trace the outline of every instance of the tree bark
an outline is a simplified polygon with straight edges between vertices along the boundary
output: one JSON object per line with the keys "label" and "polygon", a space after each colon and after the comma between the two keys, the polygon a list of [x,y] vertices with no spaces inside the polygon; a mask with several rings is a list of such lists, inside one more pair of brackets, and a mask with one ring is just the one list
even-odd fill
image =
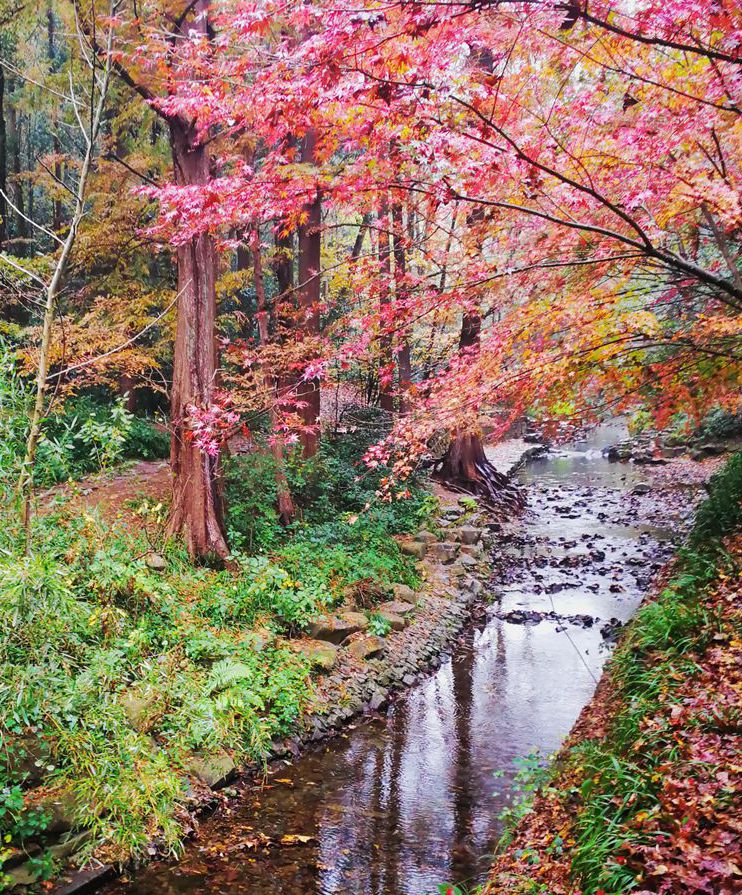
{"label": "tree bark", "polygon": [[[390,223],[387,203],[385,199],[381,204],[379,218],[379,234],[378,238],[379,254],[379,259],[383,282],[380,293],[379,302],[381,311],[391,303],[391,294],[390,294],[392,279],[390,229]],[[380,362],[380,367],[390,370],[394,370],[394,360],[392,352],[392,336],[382,330],[379,340]],[[391,381],[379,384],[380,394],[380,405],[382,409],[391,415],[394,411],[394,384],[393,377]]]}
{"label": "tree bark", "polygon": [[21,177],[22,168],[21,163],[21,128],[16,109],[11,102],[8,109],[8,128],[11,139],[11,162],[13,177],[13,201],[18,210],[15,215],[15,236],[16,242],[13,253],[19,256],[25,255],[28,245],[28,226],[25,216],[25,204],[23,188]]}
{"label": "tree bark", "polygon": [[277,282],[279,297],[287,301],[294,287],[293,263],[294,255],[294,232],[284,233],[279,232],[275,237],[276,257],[274,264],[274,269]]}
{"label": "tree bark", "polygon": [[[435,476],[453,490],[469,493],[479,498],[484,505],[494,512],[514,511],[523,507],[524,499],[521,489],[495,468],[487,458],[479,429],[464,431],[456,430],[446,453]],[[474,310],[463,313],[459,345],[460,351],[478,352],[480,346],[481,326],[481,314]]]}
{"label": "tree bark", "polygon": [[[404,311],[406,314],[406,288],[404,281],[407,266],[403,224],[402,206],[398,203],[394,203],[392,207],[393,240],[395,264],[395,288],[397,302],[405,305]],[[402,330],[397,355],[399,372],[400,412],[405,413],[409,406],[409,394],[412,382],[411,350],[407,330]]]}
{"label": "tree bark", "polygon": [[[319,334],[320,326],[319,310],[320,294],[321,236],[321,199],[319,193],[306,207],[307,220],[298,229],[298,251],[299,303],[304,312],[304,333],[311,339]],[[301,411],[305,429],[301,438],[304,458],[310,458],[317,453],[319,442],[320,384],[317,378],[302,380],[297,387],[297,398],[305,405]],[[315,162],[316,132],[310,128],[302,141],[301,152],[301,163],[310,164]]]}
{"label": "tree bark", "polygon": [[514,511],[523,507],[524,499],[521,490],[504,475],[496,470],[487,458],[479,431],[462,432],[457,430],[454,434],[449,448],[435,476],[453,490],[469,494],[479,498],[483,505],[494,512]]}
{"label": "tree bark", "polygon": [[119,375],[118,382],[118,389],[119,395],[125,399],[125,408],[131,413],[135,413],[137,409],[137,395],[135,389],[135,379],[129,374],[124,372]]}
{"label": "tree bark", "polygon": [[[55,181],[54,190],[58,190],[62,179],[62,167],[60,159],[61,151],[61,145],[57,131],[58,125],[58,115],[55,107],[52,116],[52,145],[54,156],[53,168]],[[50,71],[56,71],[55,26],[55,18],[52,4],[50,1],[47,5],[47,52]],[[62,199],[54,198],[52,204],[52,229],[56,234],[62,227],[63,213]]]}
{"label": "tree bark", "polygon": [[[173,499],[167,531],[170,536],[182,536],[191,555],[199,559],[224,558],[229,554],[224,523],[223,499],[219,479],[219,456],[209,456],[194,443],[188,425],[189,407],[205,408],[211,404],[217,373],[217,354],[215,334],[217,257],[212,237],[205,233],[177,248],[178,292],[177,317],[171,402],[171,466],[173,477]],[[171,144],[176,182],[180,185],[202,185],[209,180],[209,160],[206,147],[199,142],[193,124],[175,116],[169,120]]]}
{"label": "tree bark", "polygon": [[4,105],[5,99],[5,82],[4,69],[0,65],[0,192],[0,250],[4,245],[8,237],[7,222],[8,207],[5,197],[7,193],[7,136]]}
{"label": "tree bark", "polygon": [[[285,472],[283,445],[276,432],[276,407],[273,403],[270,410],[270,418],[273,430],[272,446],[275,468],[275,477],[277,496],[277,509],[280,522],[285,525],[290,524],[295,517],[295,508]],[[269,340],[268,311],[263,272],[259,228],[257,223],[251,232],[251,252],[253,263],[253,273],[257,302],[257,317],[260,345],[265,346]],[[266,381],[275,400],[276,388],[276,378],[266,373]]]}

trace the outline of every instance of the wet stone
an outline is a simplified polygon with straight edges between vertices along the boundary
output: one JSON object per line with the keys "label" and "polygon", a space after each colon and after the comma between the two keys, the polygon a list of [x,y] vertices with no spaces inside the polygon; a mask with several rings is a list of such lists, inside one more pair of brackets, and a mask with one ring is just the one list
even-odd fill
{"label": "wet stone", "polygon": [[601,626],[600,631],[602,638],[608,642],[612,642],[616,640],[623,626],[623,622],[614,617]]}
{"label": "wet stone", "polygon": [[418,541],[429,545],[437,542],[438,538],[434,534],[427,530],[422,530],[418,532],[415,539]]}
{"label": "wet stone", "polygon": [[452,563],[455,558],[458,551],[458,545],[451,542],[442,542],[431,545],[429,552],[432,557],[438,561],[445,564]]}
{"label": "wet stone", "polygon": [[81,850],[92,837],[92,832],[88,831],[83,831],[77,834],[66,834],[61,838],[59,842],[49,848],[49,851],[53,859],[57,862],[61,862],[67,860]]}
{"label": "wet stone", "polygon": [[212,789],[219,789],[234,778],[237,768],[230,755],[224,751],[220,751],[213,754],[194,753],[186,764],[187,769],[195,776]]}
{"label": "wet stone", "polygon": [[516,624],[532,625],[540,623],[543,617],[542,613],[536,611],[524,610],[513,610],[513,611],[500,615],[503,620]]}
{"label": "wet stone", "polygon": [[168,564],[164,557],[156,553],[149,553],[145,558],[145,563],[147,567],[154,571],[160,572],[164,571],[168,568]]}
{"label": "wet stone", "polygon": [[380,609],[378,613],[389,625],[392,631],[398,631],[402,630],[406,627],[407,623],[404,617],[389,611]]}
{"label": "wet stone", "polygon": [[[400,603],[408,604],[414,604],[417,596],[414,590],[406,584],[397,583],[393,585],[392,589],[394,600]],[[412,611],[414,606],[410,605],[410,609],[405,611]],[[392,604],[387,603],[383,606],[388,606]]]}
{"label": "wet stone", "polygon": [[12,775],[22,779],[27,786],[33,786],[41,782],[44,774],[44,765],[49,764],[49,751],[47,743],[37,736],[25,736],[20,739],[8,742],[3,758],[6,763],[6,768]]}
{"label": "wet stone", "polygon": [[135,729],[140,731],[146,728],[146,719],[149,708],[149,701],[142,696],[132,691],[122,693],[119,702],[129,722]]}
{"label": "wet stone", "polygon": [[477,543],[481,540],[482,534],[481,530],[470,526],[464,526],[458,530],[458,538],[463,545],[473,545]]}
{"label": "wet stone", "polygon": [[388,699],[386,694],[380,690],[376,690],[372,695],[369,704],[370,711],[381,711],[388,706]]}
{"label": "wet stone", "polygon": [[78,814],[78,804],[73,792],[68,790],[58,792],[46,798],[38,805],[49,819],[45,830],[46,834],[55,835],[65,833],[73,829],[77,822]]}
{"label": "wet stone", "polygon": [[11,888],[22,886],[31,886],[38,880],[38,871],[35,865],[30,862],[26,862],[6,872],[11,882]]}
{"label": "wet stone", "polygon": [[336,616],[321,616],[313,622],[309,629],[309,633],[312,638],[322,641],[326,641],[335,644],[339,644],[352,634],[365,629],[368,625],[368,619],[361,613],[348,611]]}
{"label": "wet stone", "polygon": [[327,641],[316,640],[302,643],[299,650],[306,655],[312,667],[325,671],[329,671],[336,665],[338,648],[335,644]]}
{"label": "wet stone", "polygon": [[449,566],[450,575],[457,580],[462,578],[468,573],[468,569],[463,566],[458,560]]}
{"label": "wet stone", "polygon": [[482,591],[483,587],[482,582],[472,576],[467,581],[465,585],[468,591],[475,596],[476,596]]}
{"label": "wet stone", "polygon": [[357,631],[363,631],[367,629],[369,623],[367,617],[364,613],[352,610],[344,610],[338,613],[338,617],[343,621],[355,627]]}
{"label": "wet stone", "polygon": [[262,652],[275,641],[276,637],[274,633],[267,628],[259,628],[255,630],[246,632],[242,638],[242,642],[250,646],[250,648],[257,652]]}
{"label": "wet stone", "polygon": [[396,615],[403,616],[413,612],[415,608],[412,603],[395,599],[394,601],[390,601],[382,604],[377,608],[381,612],[388,612]]}
{"label": "wet stone", "polygon": [[355,658],[359,660],[364,660],[379,655],[384,652],[386,646],[385,642],[382,638],[375,635],[372,635],[366,638],[352,642],[348,647],[349,653]]}
{"label": "wet stone", "polygon": [[418,541],[400,541],[400,549],[403,554],[412,556],[421,559],[425,557],[427,550],[427,546],[424,542]]}

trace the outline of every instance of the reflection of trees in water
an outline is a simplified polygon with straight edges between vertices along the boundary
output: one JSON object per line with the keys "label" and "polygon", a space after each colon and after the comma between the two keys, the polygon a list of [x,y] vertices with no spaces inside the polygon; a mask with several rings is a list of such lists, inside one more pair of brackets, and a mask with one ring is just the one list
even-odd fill
{"label": "reflection of trees in water", "polygon": [[379,831],[372,841],[380,846],[371,863],[378,880],[371,890],[371,895],[382,895],[399,892],[399,874],[402,855],[401,803],[401,766],[407,738],[407,713],[401,705],[392,709],[389,719],[389,731],[384,752],[383,773],[379,779],[379,806],[378,821]]}
{"label": "reflection of trees in water", "polygon": [[401,767],[407,739],[407,713],[398,707],[390,712],[385,733],[379,736],[368,736],[360,748],[345,756],[348,764],[353,767],[356,778],[350,788],[338,794],[338,803],[334,804],[335,811],[320,818],[321,860],[327,869],[322,874],[321,890],[346,895],[397,895],[400,891],[400,863],[402,859],[401,800]]}
{"label": "reflection of trees in water", "polygon": [[[356,854],[367,853],[367,879],[356,879],[354,888],[344,891],[368,895],[385,895],[398,891],[401,833],[399,826],[400,818],[400,770],[406,735],[406,721],[405,712],[393,709],[387,723],[387,734],[381,743],[373,745],[374,752],[373,761],[366,764],[366,768],[373,776],[370,782],[369,824],[363,837],[364,841],[356,842],[352,850]],[[362,832],[356,828],[357,835]]]}
{"label": "reflection of trees in water", "polygon": [[470,628],[465,633],[465,638],[458,651],[458,658],[452,662],[453,687],[454,735],[453,801],[452,805],[453,823],[453,839],[450,858],[451,875],[454,880],[468,879],[475,871],[477,860],[473,839],[473,805],[472,728],[474,699],[473,688],[474,650],[475,628]]}

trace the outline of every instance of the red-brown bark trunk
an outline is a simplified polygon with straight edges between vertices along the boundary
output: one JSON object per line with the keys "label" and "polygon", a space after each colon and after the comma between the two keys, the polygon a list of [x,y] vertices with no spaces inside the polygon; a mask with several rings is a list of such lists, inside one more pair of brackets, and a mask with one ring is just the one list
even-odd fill
{"label": "red-brown bark trunk", "polygon": [[131,413],[135,413],[137,409],[137,395],[135,389],[135,382],[133,377],[125,372],[119,375],[118,386],[119,395],[125,398],[125,408]]}
{"label": "red-brown bark trunk", "polygon": [[[379,301],[381,311],[391,303],[391,284],[392,280],[390,226],[387,204],[385,200],[381,205],[379,219],[379,234],[378,239],[380,267],[384,282],[381,289]],[[379,340],[380,367],[388,370],[393,370],[394,362],[392,351],[392,336],[382,330]],[[393,379],[380,384],[380,407],[389,414],[394,414],[394,384]]]}
{"label": "red-brown bark trunk", "polygon": [[[191,555],[196,558],[225,557],[229,554],[224,523],[224,511],[219,479],[219,458],[206,454],[193,442],[187,420],[189,406],[207,407],[211,404],[217,373],[217,354],[215,334],[216,302],[215,288],[217,257],[212,238],[206,233],[177,248],[178,288],[179,292],[171,401],[171,465],[173,477],[173,499],[168,527],[168,534],[182,536]],[[209,162],[207,150],[198,140],[193,126],[179,118],[171,118],[169,123],[176,182],[181,185],[198,185],[206,183],[209,177]]]}
{"label": "red-brown bark trunk", "polygon": [[[283,444],[275,433],[277,415],[274,403],[270,410],[270,418],[273,429],[272,453],[274,458],[275,476],[277,495],[277,511],[282,524],[289,524],[295,517],[295,510],[285,471]],[[256,224],[251,233],[251,251],[253,262],[253,272],[257,303],[258,329],[261,346],[265,346],[269,340],[269,322],[262,263],[259,228]],[[276,378],[266,371],[266,381],[273,394],[273,400],[276,394]]]}
{"label": "red-brown bark trunk", "polygon": [[[319,310],[320,298],[321,234],[321,199],[318,192],[315,199],[306,206],[307,220],[298,229],[298,253],[299,303],[304,312],[303,323],[305,334],[311,339],[319,334],[320,326]],[[309,459],[317,453],[319,443],[320,383],[318,379],[312,378],[299,383],[297,387],[297,399],[305,405],[301,410],[304,427],[301,438],[304,457]],[[309,129],[302,142],[301,161],[306,164],[312,164],[315,160],[316,135],[313,129]]]}
{"label": "red-brown bark trunk", "polygon": [[[462,491],[479,497],[483,504],[493,511],[520,509],[523,505],[523,495],[521,490],[504,475],[496,470],[487,458],[480,432],[475,429],[462,432],[457,430],[452,435],[452,441],[435,476],[455,490]],[[479,351],[481,335],[481,316],[477,309],[465,313],[462,319],[459,347],[462,351]]]}
{"label": "red-brown bark trunk", "polygon": [[[397,301],[403,305],[406,315],[406,286],[404,282],[407,267],[402,208],[401,204],[395,203],[392,207],[393,241],[395,264],[395,285]],[[400,335],[399,347],[397,356],[399,373],[400,412],[405,413],[409,406],[409,396],[412,380],[411,348],[409,342],[409,333],[404,328]]]}

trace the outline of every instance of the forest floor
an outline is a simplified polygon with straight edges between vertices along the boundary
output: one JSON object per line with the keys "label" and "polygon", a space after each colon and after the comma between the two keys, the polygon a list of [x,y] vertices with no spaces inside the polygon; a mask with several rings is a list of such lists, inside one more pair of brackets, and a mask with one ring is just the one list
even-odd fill
{"label": "forest floor", "polygon": [[99,512],[102,519],[110,523],[128,516],[134,504],[145,499],[154,502],[169,503],[171,486],[171,474],[168,460],[144,460],[130,463],[126,468],[100,472],[78,481],[54,486],[39,495],[42,513],[64,501],[83,510]]}
{"label": "forest floor", "polygon": [[[717,543],[712,551],[690,544],[668,568],[626,632],[597,689],[551,768],[541,768],[522,778],[520,796],[506,820],[509,826],[506,848],[494,864],[484,895],[582,895],[610,895],[631,890],[639,893],[731,895],[742,887],[742,804],[739,799],[742,783],[740,704],[742,693],[742,534],[736,533]],[[739,481],[729,498],[733,516],[739,522]]]}

